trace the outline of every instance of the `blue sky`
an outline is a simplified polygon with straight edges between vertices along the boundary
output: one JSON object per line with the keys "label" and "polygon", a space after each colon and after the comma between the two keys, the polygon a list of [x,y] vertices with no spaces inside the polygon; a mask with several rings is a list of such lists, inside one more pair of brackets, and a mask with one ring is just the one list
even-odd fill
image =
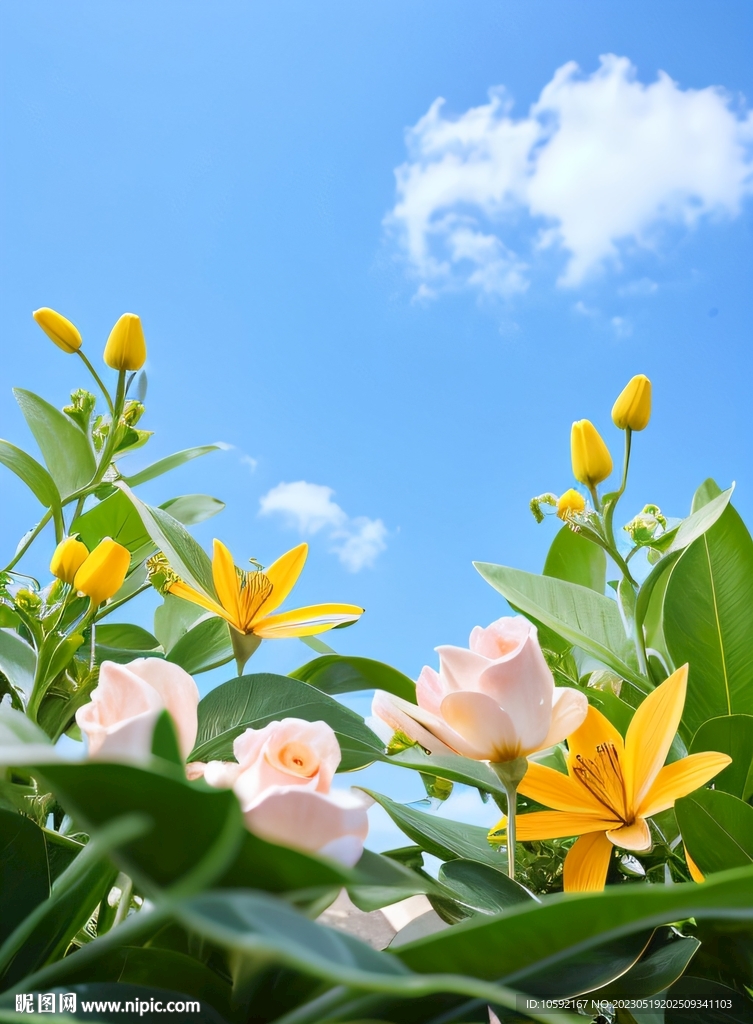
{"label": "blue sky", "polygon": [[[233,446],[143,488],[148,501],[201,490],[228,502],[222,516],[196,530],[204,544],[220,535],[242,564],[251,555],[267,564],[305,535],[312,551],[294,603],[342,599],[367,606],[359,626],[331,635],[336,649],[384,659],[415,677],[438,643],[466,643],[471,628],[503,614],[501,599],[474,573],[472,558],[540,570],[555,524],[536,526],[527,508],[531,495],[570,487],[569,430],[572,419],[591,417],[617,455],[622,440],[608,418],[612,402],[630,375],[644,371],[654,381],[655,411],[649,430],[638,437],[625,519],[653,501],[668,515],[686,514],[694,487],[707,476],[738,483],[736,503],[750,522],[753,501],[750,418],[753,239],[750,196],[753,78],[749,57],[753,12],[748,3],[534,2],[277,2],[43,3],[30,0],[1,6],[2,148],[0,435],[23,445],[28,437],[9,388],[24,385],[60,405],[82,380],[78,361],[52,347],[30,318],[33,308],[52,305],[78,324],[93,358],[122,311],[141,314],[149,346],[147,427],[156,431],[148,459],[217,439]],[[8,553],[38,514],[9,473],[2,476],[3,543]],[[308,658],[300,642],[263,644],[254,667],[285,672]],[[150,625],[148,602],[136,619]]]}

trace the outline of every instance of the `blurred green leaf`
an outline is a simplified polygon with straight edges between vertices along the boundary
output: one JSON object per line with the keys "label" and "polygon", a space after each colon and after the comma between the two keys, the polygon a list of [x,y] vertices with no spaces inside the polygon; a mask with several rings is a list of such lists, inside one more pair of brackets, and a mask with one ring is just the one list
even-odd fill
{"label": "blurred green leaf", "polygon": [[705,875],[753,863],[753,806],[726,792],[707,789],[701,789],[675,802],[675,812],[685,845],[692,858]]}
{"label": "blurred green leaf", "polygon": [[20,690],[28,698],[31,694],[36,668],[37,656],[33,648],[16,633],[6,629],[0,629],[0,669],[14,687]]}
{"label": "blurred green leaf", "polygon": [[310,683],[325,693],[334,694],[353,692],[362,690],[381,689],[394,694],[415,704],[415,683],[401,672],[384,663],[367,658],[335,655],[323,655],[307,663],[291,673],[291,677]]}
{"label": "blurred green leaf", "polygon": [[42,505],[49,508],[54,507],[59,507],[61,501],[57,486],[48,471],[30,455],[5,440],[0,440],[0,462],[17,475],[29,488]]}
{"label": "blurred green leaf", "polygon": [[753,795],[753,715],[733,715],[711,719],[703,724],[696,733],[690,745],[690,752],[715,751],[728,754],[732,759],[732,763],[714,778],[714,789],[729,793],[746,801]]}
{"label": "blurred green leaf", "polygon": [[[750,611],[753,606],[753,540],[737,512],[729,505],[716,523],[684,552],[673,569],[667,586],[663,610],[664,632],[669,652],[676,665],[691,664],[683,722],[691,735],[708,719],[729,714],[753,714],[753,621]],[[703,511],[720,499],[714,499]]]}
{"label": "blurred green leaf", "polygon": [[95,475],[97,467],[94,455],[88,439],[81,429],[68,417],[38,396],[26,390],[15,388],[14,394],[29,427],[38,445],[51,476],[62,498],[66,497],[89,484]]}
{"label": "blurred green leaf", "polygon": [[49,881],[47,857],[44,838],[41,828],[25,816],[0,808],[0,946],[27,915],[49,896]]}
{"label": "blurred green leaf", "polygon": [[606,583],[606,555],[602,549],[566,526],[562,526],[556,535],[548,552],[543,571],[544,575],[562,580],[588,588],[603,596]]}
{"label": "blurred green leaf", "polygon": [[227,663],[234,658],[228,623],[218,616],[210,615],[200,621],[178,639],[167,655],[167,660],[178,665],[193,675],[216,668]]}
{"label": "blurred green leaf", "polygon": [[664,991],[682,975],[700,946],[700,942],[694,937],[681,935],[673,929],[657,929],[648,946],[639,959],[626,973],[622,974],[606,986],[591,993],[593,999],[619,1000],[644,998]]}
{"label": "blurred green leaf", "polygon": [[364,723],[361,717],[311,685],[289,677],[264,673],[233,678],[210,692],[200,701],[198,710],[199,728],[196,745],[188,760],[230,760],[234,758],[232,747],[233,740],[248,728],[260,729],[272,721],[293,717],[309,721],[326,721],[336,733],[342,754],[339,771],[349,771],[362,767],[380,757],[384,749],[381,742]]}
{"label": "blurred green leaf", "polygon": [[221,512],[225,507],[225,503],[211,496],[202,494],[191,494],[170,499],[159,506],[163,510],[168,511],[171,516],[186,526],[196,525],[209,519]]}
{"label": "blurred green leaf", "polygon": [[485,914],[493,914],[498,913],[518,904],[527,902],[535,898],[527,890],[505,874],[481,862],[462,859],[447,861],[441,866],[438,877],[440,881],[453,890],[458,901],[475,910]]}
{"label": "blurred green leaf", "polygon": [[157,461],[144,469],[130,476],[123,477],[128,486],[132,488],[140,485],[186,463],[191,460],[222,448],[217,443],[186,449]]}
{"label": "blurred green leaf", "polygon": [[634,648],[625,633],[616,602],[583,586],[546,576],[541,576],[502,566],[479,562],[474,564],[481,576],[505,597],[509,603],[527,615],[531,615],[572,644],[582,649],[644,692],[651,688],[650,683],[639,672]]}

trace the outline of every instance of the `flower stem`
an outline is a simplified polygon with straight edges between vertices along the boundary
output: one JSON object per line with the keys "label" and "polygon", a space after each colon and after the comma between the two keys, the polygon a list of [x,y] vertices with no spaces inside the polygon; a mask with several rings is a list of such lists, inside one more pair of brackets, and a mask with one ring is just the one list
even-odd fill
{"label": "flower stem", "polygon": [[52,516],[52,509],[49,508],[37,525],[29,535],[28,538],[18,550],[12,559],[4,569],[3,572],[8,572],[17,564],[28,549],[47,524]]}
{"label": "flower stem", "polygon": [[507,803],[507,838],[508,874],[511,879],[515,879],[516,816],[517,789],[527,770],[528,764],[526,757],[519,757],[513,760],[504,762],[492,762],[491,766],[500,780],[505,791]]}
{"label": "flower stem", "polygon": [[112,400],[107,389],[97,373],[91,363],[80,348],[77,351],[77,353],[84,363],[99,387],[107,403],[111,415],[115,414]]}

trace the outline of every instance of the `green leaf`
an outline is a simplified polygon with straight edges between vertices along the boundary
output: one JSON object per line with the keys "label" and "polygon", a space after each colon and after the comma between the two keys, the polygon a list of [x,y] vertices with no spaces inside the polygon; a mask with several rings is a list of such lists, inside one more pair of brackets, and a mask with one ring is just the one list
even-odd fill
{"label": "green leaf", "polygon": [[147,532],[155,545],[166,557],[171,567],[186,583],[204,592],[213,599],[217,600],[212,577],[212,566],[209,558],[201,547],[177,520],[164,510],[144,505],[122,482],[117,484],[133,504]]}
{"label": "green leaf", "polygon": [[232,749],[233,740],[248,728],[260,729],[272,721],[293,717],[309,721],[325,721],[335,730],[343,756],[338,770],[350,771],[363,767],[381,756],[384,749],[381,742],[364,723],[361,717],[309,684],[288,677],[264,673],[234,678],[211,691],[200,701],[198,709],[199,728],[196,745],[188,761],[230,760],[234,757]]}
{"label": "green leaf", "polygon": [[728,793],[707,789],[702,789],[675,802],[675,812],[685,845],[692,858],[705,875],[753,863],[753,806]]}
{"label": "green leaf", "polygon": [[163,510],[168,511],[171,516],[186,526],[196,525],[209,519],[221,512],[225,507],[225,503],[211,496],[202,494],[191,494],[170,499],[159,506]]}
{"label": "green leaf", "polygon": [[487,829],[454,821],[443,817],[422,812],[368,789],[363,789],[385,810],[396,825],[425,851],[446,861],[460,858],[479,862],[499,871],[504,871],[504,860],[500,847],[492,847],[487,840]]}
{"label": "green leaf", "polygon": [[722,494],[722,490],[713,478],[707,478],[697,489],[693,497],[691,507],[691,514],[693,514],[712,500]]}
{"label": "green leaf", "polygon": [[714,526],[687,549],[674,567],[667,587],[663,609],[664,631],[668,649],[675,665],[691,663],[683,722],[692,735],[709,718],[732,714],[753,714],[753,620],[749,611],[753,606],[753,540],[737,512],[729,505]]}
{"label": "green leaf", "polygon": [[233,649],[228,624],[220,616],[210,616],[204,618],[182,636],[174,645],[167,656],[167,660],[178,665],[193,675],[216,668],[229,662],[233,657]]}
{"label": "green leaf", "polygon": [[420,746],[413,746],[394,754],[384,754],[381,759],[386,763],[414,770],[427,775],[432,775],[478,788],[506,799],[506,793],[497,775],[485,762],[475,761],[458,755],[448,754],[426,754]]}
{"label": "green leaf", "polygon": [[0,440],[0,461],[21,479],[45,508],[59,507],[61,501],[57,486],[47,470],[30,455],[5,440]]}
{"label": "green leaf", "polygon": [[130,488],[138,486],[186,463],[191,460],[217,450],[220,450],[222,446],[217,444],[212,444],[189,448],[157,461],[150,466],[130,476],[124,476],[123,478]]}
{"label": "green leaf", "polygon": [[95,458],[87,437],[77,425],[60,411],[32,392],[16,388],[14,394],[29,427],[38,445],[51,476],[63,498],[88,485],[94,477],[97,468]]}
{"label": "green leaf", "polygon": [[149,535],[145,529],[140,517],[133,505],[121,491],[116,491],[71,523],[71,533],[79,535],[91,552],[104,537],[110,537],[128,549],[133,554],[148,546],[152,548]]}
{"label": "green leaf", "polygon": [[329,694],[347,693],[361,690],[380,689],[394,694],[415,704],[415,683],[401,672],[383,663],[368,658],[334,655],[324,655],[305,664],[290,674],[292,677],[312,684],[322,691]]}
{"label": "green leaf", "polygon": [[160,645],[155,637],[144,628],[134,624],[126,623],[108,623],[96,625],[96,642],[106,647],[119,649],[127,651],[150,651],[158,649]]}
{"label": "green leaf", "polygon": [[606,555],[602,549],[568,527],[564,525],[556,534],[548,553],[543,570],[544,575],[562,580],[588,588],[603,596],[606,583]]}
{"label": "green leaf", "polygon": [[353,872],[357,877],[357,883],[347,885],[348,893],[353,903],[361,910],[370,911],[396,902],[413,895],[430,893],[452,895],[448,890],[427,876],[416,872],[389,857],[365,849]]}
{"label": "green leaf", "polygon": [[495,914],[518,904],[527,902],[535,898],[527,890],[505,874],[481,862],[462,859],[455,859],[447,862],[441,866],[438,877],[440,881],[453,890],[456,899],[468,907],[485,914]]}
{"label": "green leaf", "polygon": [[690,752],[715,751],[728,754],[732,759],[732,763],[714,778],[714,788],[731,794],[747,801],[753,793],[753,715],[733,715],[711,719],[703,724],[696,733],[690,745]]}
{"label": "green leaf", "polygon": [[27,915],[49,896],[49,881],[46,848],[42,829],[28,818],[18,813],[0,809],[0,946]]}
{"label": "green leaf", "polygon": [[0,629],[0,669],[10,682],[28,698],[31,693],[36,669],[37,657],[34,649],[16,633],[6,629]]}
{"label": "green leaf", "polygon": [[215,883],[216,888],[260,888],[273,893],[282,893],[298,890],[339,889],[345,885],[352,885],[361,876],[328,859],[268,842],[244,830],[240,846],[235,857]]}
{"label": "green leaf", "polygon": [[481,576],[503,595],[510,603],[527,615],[531,615],[572,644],[582,649],[645,693],[650,689],[650,683],[639,673],[634,649],[625,633],[616,602],[585,587],[561,580],[488,563],[473,563]]}
{"label": "green leaf", "polygon": [[473,975],[478,978],[499,979],[502,984],[525,988],[523,979],[543,961],[552,968],[577,952],[597,949],[607,942],[673,921],[693,917],[753,923],[753,871],[752,867],[719,875],[700,886],[693,883],[672,885],[625,885],[608,887],[604,892],[551,895],[542,903],[521,904],[493,918],[477,917],[397,950],[400,959],[414,971],[447,971]]}
{"label": "green leaf", "polygon": [[185,762],[180,752],[174,722],[168,710],[163,710],[158,717],[153,731],[151,752],[155,757],[159,757],[175,765],[182,767]]}
{"label": "green leaf", "polygon": [[156,608],[154,614],[154,633],[164,651],[168,654],[179,640],[201,620],[211,614],[199,606],[167,593],[163,599],[163,603]]}
{"label": "green leaf", "polygon": [[679,934],[673,929],[657,929],[648,946],[638,961],[626,972],[606,986],[592,993],[592,999],[620,1000],[645,998],[662,992],[672,984],[682,975],[701,944],[696,938]]}
{"label": "green leaf", "polygon": [[202,782],[189,783],[179,770],[163,762],[148,769],[128,765],[90,762],[75,764],[40,764],[38,771],[63,806],[91,831],[96,831],[117,818],[132,814],[146,815],[150,820],[151,830],[124,845],[121,852],[133,869],[163,886],[171,884],[191,870],[211,849],[222,832],[229,815],[240,816],[239,806],[232,791],[211,789]]}

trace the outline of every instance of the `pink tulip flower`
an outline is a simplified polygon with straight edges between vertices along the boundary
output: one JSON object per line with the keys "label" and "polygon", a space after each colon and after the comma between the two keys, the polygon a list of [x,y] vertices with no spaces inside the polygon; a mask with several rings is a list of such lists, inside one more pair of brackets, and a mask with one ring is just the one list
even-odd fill
{"label": "pink tulip flower", "polygon": [[121,759],[144,761],[150,756],[154,728],[158,717],[165,709],[171,715],[176,731],[180,752],[186,758],[194,744],[197,732],[197,711],[199,691],[192,677],[178,666],[158,658],[141,658],[124,665],[106,661],[101,664],[98,685],[91,693],[91,700],[76,711],[76,722],[87,737],[89,756],[98,760]]}
{"label": "pink tulip flower", "polygon": [[331,857],[348,866],[355,864],[360,857],[368,830],[367,798],[352,791],[332,791],[330,787],[341,758],[340,748],[334,732],[328,724],[290,718],[270,723],[261,730],[248,729],[234,741],[233,750],[238,763],[213,761],[203,766],[196,764],[189,765],[189,777],[202,776],[208,784],[221,788],[233,788],[239,799],[248,830],[268,841]]}
{"label": "pink tulip flower", "polygon": [[432,753],[455,753],[476,760],[498,763],[525,757],[559,742],[581,725],[587,713],[587,698],[575,689],[555,687],[553,677],[539,646],[536,628],[521,616],[500,618],[486,628],[475,627],[471,633],[469,649],[450,646],[439,646],[440,671],[424,666],[416,685],[417,706],[384,691],[376,690],[372,709],[374,714],[395,730],[400,731]]}

